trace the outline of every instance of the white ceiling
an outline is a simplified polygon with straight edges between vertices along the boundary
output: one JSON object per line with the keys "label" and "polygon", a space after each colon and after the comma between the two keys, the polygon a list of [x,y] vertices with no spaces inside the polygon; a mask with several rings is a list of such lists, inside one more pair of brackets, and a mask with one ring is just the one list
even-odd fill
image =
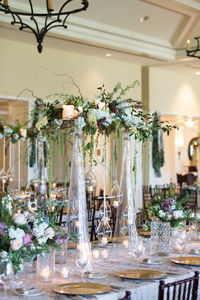
{"label": "white ceiling", "polygon": [[[191,71],[200,68],[200,60],[187,58],[185,52],[186,39],[190,39],[195,46],[193,37],[200,35],[200,0],[89,0],[89,5],[88,10],[69,17],[68,22],[68,29],[57,29],[49,33],[53,37],[75,41],[74,48],[78,43],[85,44],[81,47],[87,49],[87,53],[90,53],[100,55],[101,51],[108,52],[112,52],[114,58],[122,56],[122,53],[126,53],[126,58],[140,57],[139,61],[142,65],[163,64],[173,67],[182,68],[186,65],[185,70]],[[23,8],[24,10],[28,8],[27,0],[15,1],[17,0],[9,0],[12,5]],[[11,22],[10,17],[0,14],[0,22],[5,24]],[[45,0],[32,1],[40,9],[46,2]],[[61,0],[53,0],[54,9],[58,8],[63,1]],[[143,16],[147,16],[150,18],[145,22],[139,22],[139,18]],[[81,0],[76,0],[74,4],[79,7]]]}

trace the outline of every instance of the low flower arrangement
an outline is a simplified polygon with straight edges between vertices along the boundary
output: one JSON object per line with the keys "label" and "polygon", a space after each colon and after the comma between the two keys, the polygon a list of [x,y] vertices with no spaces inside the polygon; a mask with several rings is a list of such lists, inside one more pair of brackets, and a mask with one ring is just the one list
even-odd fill
{"label": "low flower arrangement", "polygon": [[196,213],[196,214],[191,211],[187,205],[188,199],[188,195],[182,198],[177,194],[173,187],[170,186],[167,194],[165,196],[164,192],[163,192],[156,188],[154,190],[154,194],[153,199],[148,205],[148,210],[142,212],[145,220],[146,218],[146,222],[143,226],[143,229],[147,232],[150,228],[151,221],[169,222],[171,227],[182,227],[185,221],[189,221],[200,220],[200,214]]}
{"label": "low flower arrangement", "polygon": [[8,194],[2,198],[1,204],[0,233],[0,261],[8,261],[12,262],[15,273],[20,270],[24,262],[33,260],[37,255],[43,252],[48,252],[52,249],[60,249],[63,243],[66,243],[69,238],[67,234],[55,225],[55,212],[44,213],[41,209],[31,212],[23,209],[19,211],[19,202],[18,204],[17,211],[14,207],[14,202],[8,190]]}

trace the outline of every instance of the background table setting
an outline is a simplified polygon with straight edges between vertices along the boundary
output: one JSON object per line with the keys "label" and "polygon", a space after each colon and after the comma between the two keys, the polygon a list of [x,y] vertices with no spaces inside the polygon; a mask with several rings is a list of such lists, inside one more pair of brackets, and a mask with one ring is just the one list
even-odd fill
{"label": "background table setting", "polygon": [[[153,253],[151,240],[146,238],[139,238],[137,245],[127,246],[127,243],[110,244],[105,247],[98,247],[92,248],[92,268],[91,272],[82,272],[85,266],[80,264],[78,260],[77,249],[70,249],[63,254],[61,250],[56,253],[50,253],[52,257],[55,254],[55,267],[47,274],[43,268],[38,274],[38,262],[28,263],[24,265],[24,270],[14,276],[2,278],[1,292],[6,298],[12,300],[33,297],[38,300],[55,299],[71,299],[78,300],[87,298],[90,299],[111,299],[116,300],[124,297],[126,291],[132,291],[131,299],[157,299],[159,280],[163,279],[167,282],[183,279],[192,276],[195,270],[199,270],[200,264],[200,256],[190,254],[189,251],[194,248],[194,241],[185,240],[184,244],[186,246],[182,252],[171,247],[172,251],[167,255],[167,253]],[[200,248],[200,242],[195,242],[195,246]]]}

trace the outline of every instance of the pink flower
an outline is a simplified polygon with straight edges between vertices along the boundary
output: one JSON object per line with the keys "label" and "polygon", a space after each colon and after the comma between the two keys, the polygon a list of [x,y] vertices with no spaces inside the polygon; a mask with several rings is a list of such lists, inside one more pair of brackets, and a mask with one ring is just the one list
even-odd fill
{"label": "pink flower", "polygon": [[29,234],[25,234],[23,238],[23,241],[25,245],[31,242],[31,236]]}

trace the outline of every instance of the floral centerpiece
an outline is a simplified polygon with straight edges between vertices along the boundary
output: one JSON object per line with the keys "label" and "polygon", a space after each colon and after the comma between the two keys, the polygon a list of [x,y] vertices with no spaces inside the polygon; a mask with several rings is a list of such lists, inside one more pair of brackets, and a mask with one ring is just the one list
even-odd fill
{"label": "floral centerpiece", "polygon": [[8,192],[6,196],[2,198],[1,204],[0,233],[0,261],[11,261],[15,272],[19,271],[24,262],[33,260],[37,255],[43,252],[49,252],[53,248],[60,249],[61,245],[67,241],[69,237],[68,235],[55,225],[55,212],[44,212],[41,209],[31,212],[27,210],[22,206],[22,210],[19,210],[19,201],[16,209],[8,188]]}
{"label": "floral centerpiece", "polygon": [[200,218],[200,214],[195,214],[191,212],[187,205],[188,199],[188,194],[184,197],[180,198],[180,197],[176,192],[172,186],[170,185],[169,190],[166,194],[162,191],[156,188],[154,190],[154,194],[153,199],[148,205],[148,210],[143,212],[146,219],[146,224],[143,225],[143,229],[147,231],[150,229],[150,225],[152,221],[169,222],[171,227],[182,227],[185,221],[193,221]]}

